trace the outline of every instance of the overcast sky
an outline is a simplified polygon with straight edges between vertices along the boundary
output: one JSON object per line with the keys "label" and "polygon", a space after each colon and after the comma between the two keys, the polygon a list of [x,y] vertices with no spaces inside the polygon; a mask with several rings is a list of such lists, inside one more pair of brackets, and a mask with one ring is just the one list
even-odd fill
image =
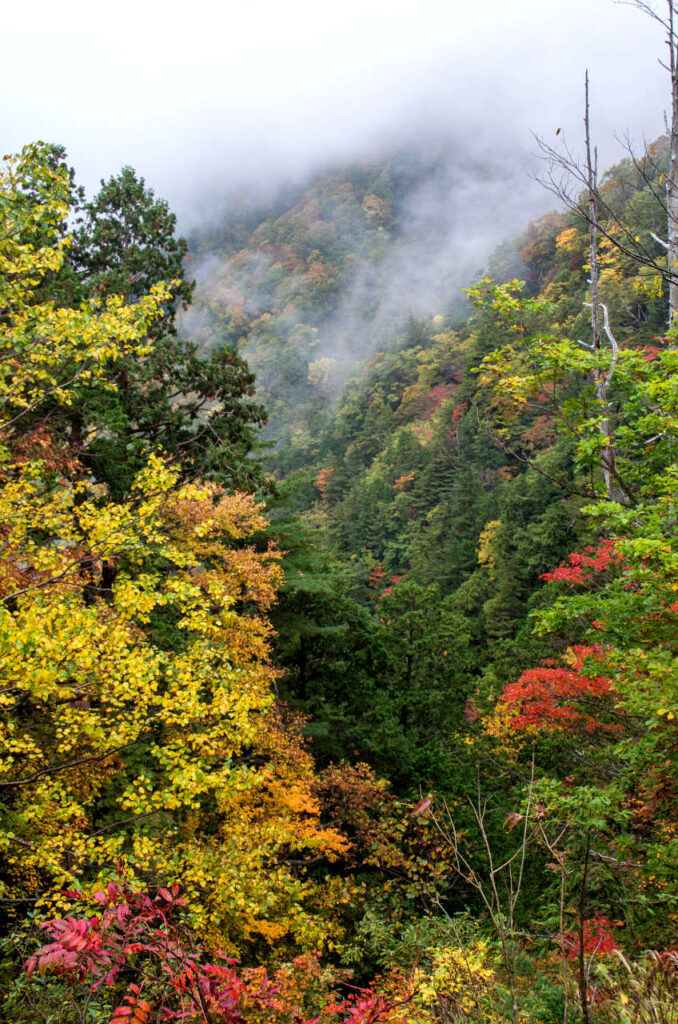
{"label": "overcast sky", "polygon": [[581,133],[582,80],[586,65],[591,72],[594,128],[604,166],[622,155],[613,137],[629,131],[638,146],[661,133],[669,86],[657,60],[665,50],[660,27],[638,11],[610,0],[408,0],[236,0],[181,0],[117,0],[106,4],[92,0],[37,0],[27,5],[12,4],[3,14],[1,137],[5,153],[39,137],[65,144],[81,181],[89,188],[129,162],[178,210],[185,225],[209,212],[211,202],[229,190],[300,175],[321,163],[348,158],[437,130],[460,146],[479,147],[501,159],[524,159],[534,148],[531,130],[553,141],[559,127],[576,149]]}

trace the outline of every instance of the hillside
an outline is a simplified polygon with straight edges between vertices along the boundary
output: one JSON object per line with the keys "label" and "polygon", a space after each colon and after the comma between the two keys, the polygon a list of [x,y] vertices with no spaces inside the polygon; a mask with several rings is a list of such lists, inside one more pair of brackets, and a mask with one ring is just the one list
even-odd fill
{"label": "hillside", "polygon": [[[487,299],[465,322],[439,314],[414,322],[361,365],[325,417],[325,426],[313,445],[293,439],[285,453],[286,464],[303,468],[288,504],[304,516],[310,531],[301,538],[284,526],[285,507],[271,509],[282,546],[288,550],[287,583],[273,617],[280,631],[279,656],[287,674],[282,688],[295,705],[311,715],[318,756],[337,758],[345,748],[389,776],[395,732],[402,735],[399,744],[418,746],[421,737],[415,728],[408,741],[402,722],[403,681],[395,671],[390,697],[380,696],[380,713],[373,702],[387,671],[378,657],[366,666],[360,651],[392,649],[393,641],[379,610],[416,590],[429,618],[445,607],[466,618],[462,627],[473,640],[464,653],[468,663],[452,688],[467,698],[481,691],[487,701],[503,672],[491,663],[527,667],[534,654],[526,615],[541,600],[542,576],[587,537],[580,509],[596,492],[594,456],[579,462],[574,437],[558,418],[559,397],[542,395],[538,402],[520,406],[495,391],[484,358],[515,341],[515,325],[489,305],[490,287],[483,283],[475,295]],[[523,293],[535,306],[529,328],[585,338],[589,329],[586,223],[574,213],[551,213],[529,225],[525,233],[495,252],[489,268],[499,281],[518,276],[525,282]],[[607,247],[601,277],[601,290],[619,342],[643,352],[663,330],[666,305],[655,272],[614,256]],[[608,172],[603,189],[619,200],[618,211],[637,236],[659,251],[649,234],[660,228],[651,188],[627,161]],[[308,545],[315,545],[324,560],[319,579],[333,580],[334,594],[317,585]],[[440,778],[426,773],[439,760],[432,758],[409,777],[420,785],[439,785]],[[367,634],[356,626],[366,608],[375,610]],[[410,700],[421,703],[426,684],[420,679]],[[401,778],[407,758],[402,749],[397,761]],[[344,666],[335,678],[331,667],[334,657]],[[561,400],[573,401],[568,381]],[[295,550],[305,553],[297,566]],[[377,729],[375,715],[386,716]]]}
{"label": "hillside", "polygon": [[356,364],[397,337],[408,321],[435,310],[463,320],[467,307],[460,289],[482,265],[492,247],[516,222],[517,212],[502,200],[502,168],[471,163],[439,146],[408,149],[379,162],[357,164],[319,177],[307,186],[281,193],[268,207],[253,207],[244,214],[238,206],[217,225],[194,234],[187,270],[198,279],[193,305],[182,320],[182,330],[206,351],[224,343],[235,345],[257,375],[258,398],[267,406],[269,420],[265,435],[276,442],[275,466],[282,472],[290,468],[290,449],[308,449],[324,428],[329,410]]}
{"label": "hillside", "polygon": [[[538,218],[488,258],[488,270],[458,302],[460,198],[440,214],[454,186],[447,163],[405,157],[327,174],[263,210],[245,209],[195,240],[188,267],[169,207],[128,167],[86,202],[60,147],[36,143],[6,161],[0,190],[0,351],[0,685],[4,744],[0,765],[4,999],[16,1024],[149,1024],[154,1019],[214,1024],[629,1024],[675,1020],[678,934],[676,539],[678,360],[674,272],[666,258],[664,184],[671,165],[665,139],[639,159],[623,161],[567,206]],[[269,474],[261,456],[262,401],[268,404]]]}

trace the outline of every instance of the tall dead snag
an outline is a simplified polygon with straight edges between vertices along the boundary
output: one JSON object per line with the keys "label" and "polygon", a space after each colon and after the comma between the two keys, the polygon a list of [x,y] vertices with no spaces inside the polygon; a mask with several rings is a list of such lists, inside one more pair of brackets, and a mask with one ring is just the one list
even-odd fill
{"label": "tall dead snag", "polygon": [[[591,301],[585,304],[591,309],[591,342],[581,344],[593,352],[595,361],[592,379],[600,409],[599,428],[602,439],[601,468],[608,499],[629,505],[631,498],[618,472],[610,414],[610,391],[618,359],[618,346],[612,331],[607,307],[601,300],[599,280],[599,234],[611,240],[619,237],[618,231],[611,234],[609,209],[601,197],[598,185],[598,166],[597,150],[591,143],[589,80],[588,69],[585,74],[585,102],[584,117],[585,139],[585,164],[580,163],[564,143],[562,150],[556,150],[538,136],[537,141],[548,167],[547,178],[538,180],[588,224]],[[608,365],[604,366],[601,357],[603,333],[611,345],[611,355]],[[571,190],[573,182],[577,190],[576,194]],[[606,216],[601,217],[601,205]]]}
{"label": "tall dead snag", "polygon": [[671,114],[670,125],[667,118],[666,128],[670,143],[670,153],[666,184],[667,241],[654,237],[667,252],[664,276],[668,283],[669,299],[668,324],[672,326],[678,319],[678,40],[676,34],[676,16],[678,9],[673,0],[666,0],[666,18],[658,14],[647,0],[621,0],[626,4],[636,8],[660,24],[666,33],[666,42],[669,52],[668,62],[660,61],[660,65],[669,73],[671,82]]}
{"label": "tall dead snag", "polygon": [[607,308],[601,301],[599,283],[598,238],[598,162],[597,149],[591,150],[589,76],[586,69],[585,78],[585,112],[584,116],[585,134],[587,201],[590,258],[591,314],[592,341],[590,346],[596,356],[600,353],[602,336],[601,319],[612,349],[611,361],[607,370],[597,363],[592,374],[597,398],[601,408],[600,430],[603,440],[601,466],[607,495],[611,500],[627,503],[628,497],[621,486],[616,464],[616,457],[609,414],[610,400],[610,388],[617,360],[618,347],[611,330]]}
{"label": "tall dead snag", "polygon": [[589,80],[588,68],[585,73],[585,112],[584,116],[585,134],[588,220],[589,232],[590,263],[592,345],[594,351],[599,351],[601,346],[601,327],[598,254],[598,158],[597,149],[591,150]]}
{"label": "tall dead snag", "polygon": [[667,260],[669,277],[669,326],[672,326],[678,315],[678,62],[677,43],[674,28],[675,9],[672,0],[668,0],[667,42],[670,56],[668,68],[671,78],[672,102],[672,111],[670,133],[670,158],[667,182],[668,242]]}
{"label": "tall dead snag", "polygon": [[[666,198],[653,187],[652,191],[666,218],[667,236],[665,240],[650,232],[651,238],[664,252],[658,254],[655,248],[642,240],[619,216],[596,186],[595,190],[597,234],[605,238],[612,247],[638,265],[647,267],[662,277],[668,288],[668,320],[669,326],[678,320],[678,8],[674,0],[665,0],[666,16],[656,11],[649,0],[616,0],[620,4],[636,8],[662,26],[669,52],[668,61],[658,61],[671,77],[671,115],[665,115],[666,129],[670,144],[668,171],[659,179],[666,182]],[[537,142],[549,166],[549,173],[539,181],[571,209],[588,220],[593,212],[587,203],[581,203],[578,193],[582,186],[588,193],[590,180],[587,167],[583,167],[564,143],[561,150],[556,150],[538,136]],[[635,156],[630,142],[628,150],[638,172],[649,185],[644,169],[647,154],[640,160]]]}

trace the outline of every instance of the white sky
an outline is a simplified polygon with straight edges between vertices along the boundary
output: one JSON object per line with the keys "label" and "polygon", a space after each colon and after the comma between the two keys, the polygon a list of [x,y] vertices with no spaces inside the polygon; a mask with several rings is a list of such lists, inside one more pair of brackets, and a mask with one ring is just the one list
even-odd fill
{"label": "white sky", "polygon": [[361,155],[367,148],[406,139],[422,129],[442,131],[460,145],[479,146],[499,160],[534,151],[531,130],[553,141],[559,126],[576,149],[580,137],[583,72],[588,65],[592,79],[593,121],[603,166],[622,155],[613,135],[629,131],[638,145],[661,133],[668,92],[667,76],[656,63],[664,48],[660,27],[638,11],[609,0],[408,0],[220,0],[162,0],[60,0],[37,0],[27,5],[12,4],[3,12],[0,135],[5,153],[39,137],[65,144],[80,179],[89,189],[130,162],[188,223],[224,191],[250,183],[273,183],[324,162]]}

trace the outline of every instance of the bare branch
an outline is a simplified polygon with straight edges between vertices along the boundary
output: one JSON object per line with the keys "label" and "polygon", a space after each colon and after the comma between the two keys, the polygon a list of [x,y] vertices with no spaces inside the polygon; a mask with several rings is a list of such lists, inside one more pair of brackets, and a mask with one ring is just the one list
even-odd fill
{"label": "bare branch", "polygon": [[650,236],[660,245],[666,250],[668,251],[669,247],[669,243],[665,241],[657,236],[654,232],[650,232]]}

